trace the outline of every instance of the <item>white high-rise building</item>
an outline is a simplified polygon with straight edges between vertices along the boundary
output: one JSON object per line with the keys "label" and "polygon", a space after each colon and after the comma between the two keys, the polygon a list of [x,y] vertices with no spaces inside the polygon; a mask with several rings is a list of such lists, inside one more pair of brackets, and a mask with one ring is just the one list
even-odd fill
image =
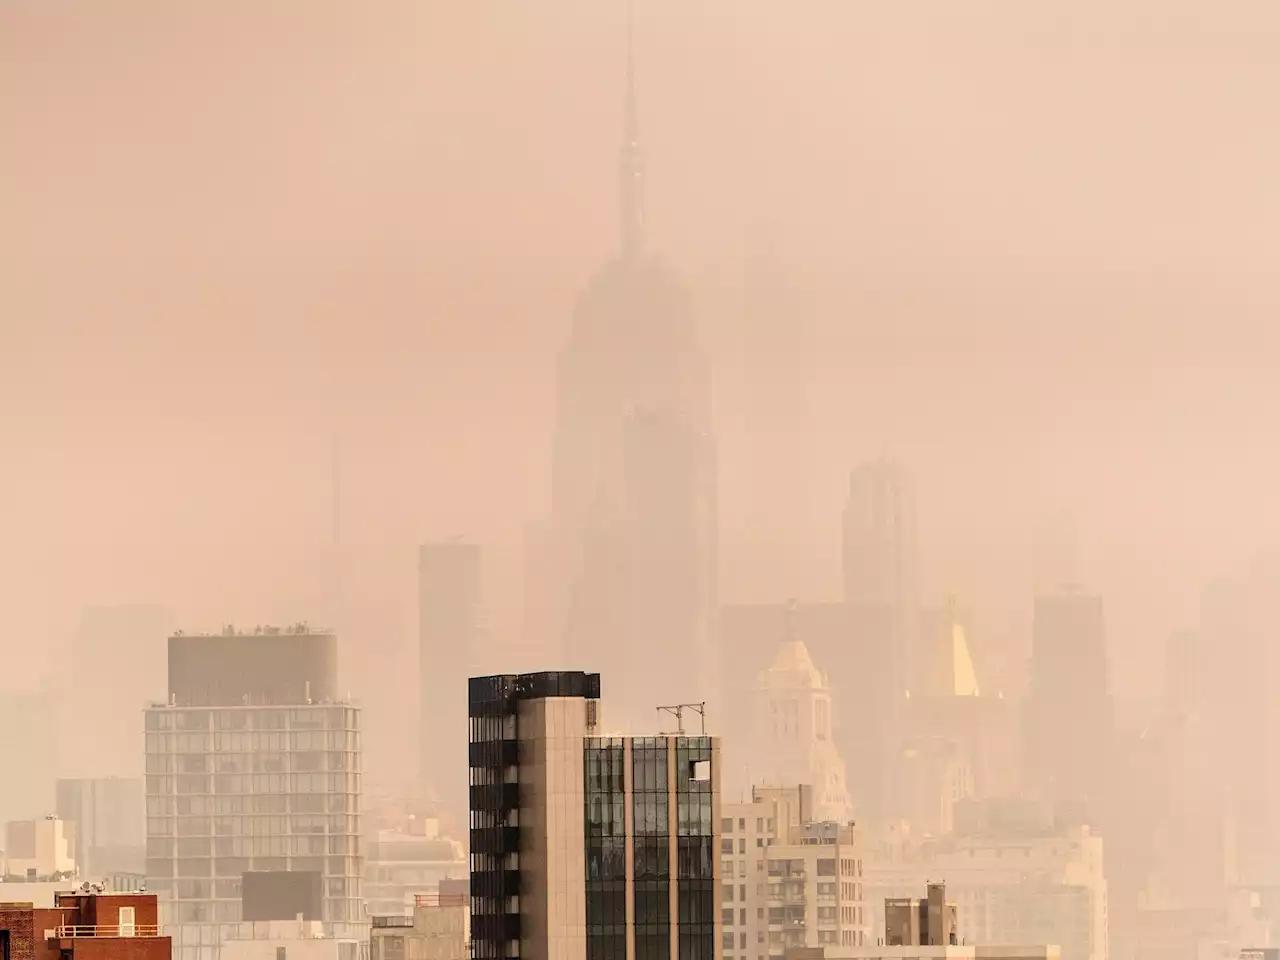
{"label": "white high-rise building", "polygon": [[803,641],[791,634],[790,628],[771,665],[759,674],[755,691],[753,759],[750,770],[751,782],[771,786],[803,784],[813,787],[813,820],[845,823],[851,819],[851,805],[847,787],[845,763],[832,739],[832,698],[826,676],[816,668]]}

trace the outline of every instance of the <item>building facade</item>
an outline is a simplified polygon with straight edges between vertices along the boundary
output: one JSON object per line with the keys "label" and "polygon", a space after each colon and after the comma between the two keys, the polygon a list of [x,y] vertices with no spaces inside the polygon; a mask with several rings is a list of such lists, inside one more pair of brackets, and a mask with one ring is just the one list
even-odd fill
{"label": "building facade", "polygon": [[296,629],[293,633],[264,631],[250,635],[176,636],[170,642],[170,701],[146,710],[147,882],[161,897],[163,922],[173,927],[176,957],[191,960],[217,957],[220,943],[234,935],[237,925],[246,920],[293,919],[293,915],[247,917],[243,898],[248,879],[287,874],[316,892],[317,915],[305,919],[324,922],[326,935],[368,943],[362,892],[360,744],[359,710],[347,702],[313,699],[313,693],[336,691],[336,640],[332,635]]}
{"label": "building facade", "polygon": [[68,824],[53,815],[36,820],[12,821],[5,825],[5,845],[0,859],[3,863],[3,876],[19,880],[36,881],[65,879],[77,875],[77,866],[72,856]]}
{"label": "building facade", "polygon": [[[1057,944],[1064,960],[1108,960],[1107,882],[1104,874],[1102,840],[1086,827],[1056,829],[1047,824],[1043,830],[1025,831],[979,829],[923,843],[906,840],[881,845],[869,852],[866,861],[866,892],[875,917],[881,917],[880,904],[912,895],[932,880],[943,878],[957,906],[955,929],[962,943],[1005,947],[1029,942]],[[877,940],[887,939],[887,930],[881,926],[874,932]]]}
{"label": "building facade", "polygon": [[848,790],[845,764],[833,738],[833,707],[831,691],[826,676],[816,668],[802,639],[789,632],[780,644],[770,667],[760,673],[756,681],[750,778],[752,783],[776,786],[807,783],[812,789],[812,819],[818,821],[848,822],[852,808]]}
{"label": "building facade", "polygon": [[1115,746],[1114,707],[1110,692],[1103,598],[1071,588],[1054,594],[1038,597],[1035,602],[1029,694],[1023,706],[1024,765],[1031,787],[1052,804],[1059,818],[1100,825],[1109,812],[1106,791],[1111,778]]}
{"label": "building facade", "polygon": [[171,938],[163,935],[158,923],[156,895],[144,893],[112,894],[89,890],[86,886],[77,891],[62,891],[56,894],[52,908],[35,907],[30,903],[0,902],[0,949],[7,960],[134,960],[170,960]]}
{"label": "building facade", "polygon": [[967,943],[958,933],[958,905],[946,898],[946,884],[929,882],[925,898],[906,897],[886,899],[880,926],[885,933],[875,944],[793,949],[787,952],[787,960],[1058,960],[1060,952],[1056,945],[985,944],[975,945]]}
{"label": "building facade", "polygon": [[867,925],[862,889],[862,842],[853,824],[814,819],[811,788],[803,786],[755,788],[751,803],[723,804],[720,841],[721,873],[722,948],[725,957],[734,960],[763,960],[784,955],[790,948],[835,945],[857,945],[866,941]]}
{"label": "building facade", "polygon": [[599,723],[600,675],[561,672],[474,678],[470,683],[471,745],[471,954],[474,960],[720,960],[718,907],[719,863],[716,854],[719,822],[718,743],[714,738],[677,733],[646,737],[605,736]]}
{"label": "building facade", "polygon": [[448,884],[436,895],[418,897],[413,904],[412,915],[373,916],[372,922],[370,960],[467,960],[469,951],[469,909],[465,881],[452,893]]}

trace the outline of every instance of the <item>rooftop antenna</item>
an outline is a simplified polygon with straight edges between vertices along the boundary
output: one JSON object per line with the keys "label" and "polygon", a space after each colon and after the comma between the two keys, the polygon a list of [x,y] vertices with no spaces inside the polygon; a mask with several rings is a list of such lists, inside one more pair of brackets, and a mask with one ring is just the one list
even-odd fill
{"label": "rooftop antenna", "polygon": [[698,714],[700,718],[701,734],[706,735],[706,701],[697,703],[687,703],[672,705],[663,705],[656,708],[659,713],[668,713],[673,715],[677,722],[677,735],[685,734],[683,719],[684,710],[688,709]]}
{"label": "rooftop antenna", "polygon": [[621,250],[624,260],[633,261],[643,253],[645,212],[644,193],[644,159],[640,140],[637,114],[632,0],[626,0],[626,50],[623,141],[619,161],[619,186],[621,242]]}

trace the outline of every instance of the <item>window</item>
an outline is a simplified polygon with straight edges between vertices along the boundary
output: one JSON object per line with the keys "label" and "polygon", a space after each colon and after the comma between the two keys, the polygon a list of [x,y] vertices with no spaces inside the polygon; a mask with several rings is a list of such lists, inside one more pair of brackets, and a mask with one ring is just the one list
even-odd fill
{"label": "window", "polygon": [[722,908],[722,924],[725,926],[732,926],[734,923],[734,911],[732,907]]}
{"label": "window", "polygon": [[286,960],[287,947],[282,946],[278,946],[276,949],[276,960]]}
{"label": "window", "polygon": [[722,818],[721,827],[722,833],[733,833],[733,818],[729,817]]}
{"label": "window", "polygon": [[819,859],[817,862],[817,875],[829,877],[836,875],[836,859]]}
{"label": "window", "polygon": [[738,823],[738,829],[743,832],[746,828],[746,823],[745,818],[739,818]]}
{"label": "window", "polygon": [[734,844],[732,838],[727,839],[722,839],[721,846],[721,854],[727,856],[734,854]]}
{"label": "window", "polygon": [[756,828],[757,832],[763,832],[764,828],[764,823],[763,818],[757,818],[756,824]]}

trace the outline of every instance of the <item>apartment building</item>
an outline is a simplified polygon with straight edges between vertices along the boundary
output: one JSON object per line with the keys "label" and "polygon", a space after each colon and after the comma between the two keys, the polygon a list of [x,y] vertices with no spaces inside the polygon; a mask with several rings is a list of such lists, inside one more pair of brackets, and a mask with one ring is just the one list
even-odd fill
{"label": "apartment building", "polygon": [[731,960],[758,960],[784,956],[788,949],[834,945],[856,946],[866,941],[868,925],[863,898],[861,841],[854,824],[813,820],[812,790],[807,786],[754,788],[751,803],[723,804],[720,847],[721,871],[722,951]]}

